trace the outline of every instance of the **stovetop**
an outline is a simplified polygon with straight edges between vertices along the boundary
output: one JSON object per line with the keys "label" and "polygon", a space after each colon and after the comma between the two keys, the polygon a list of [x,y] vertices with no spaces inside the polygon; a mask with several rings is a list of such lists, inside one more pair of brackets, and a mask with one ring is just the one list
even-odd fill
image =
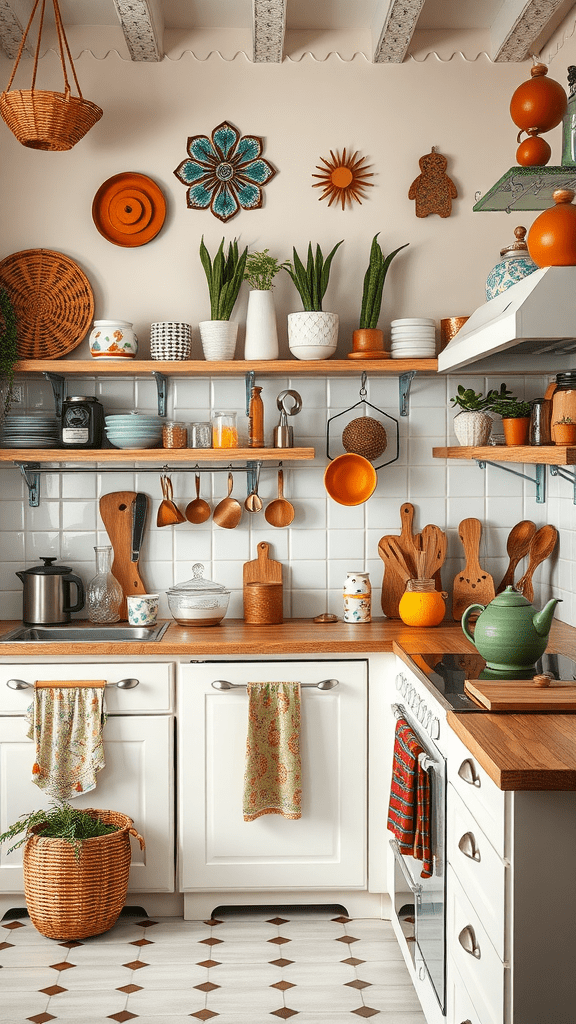
{"label": "stovetop", "polygon": [[[463,712],[480,712],[488,710],[475,703],[464,691],[464,683],[466,679],[506,679],[507,675],[486,670],[486,661],[477,653],[465,654],[438,653],[410,654],[410,659],[433,687],[443,705],[447,708]],[[544,654],[533,667],[524,674],[527,679],[532,679],[535,674],[549,673],[553,679],[576,680],[576,662],[570,658],[560,654]],[[520,675],[516,670],[507,677],[518,679]]]}

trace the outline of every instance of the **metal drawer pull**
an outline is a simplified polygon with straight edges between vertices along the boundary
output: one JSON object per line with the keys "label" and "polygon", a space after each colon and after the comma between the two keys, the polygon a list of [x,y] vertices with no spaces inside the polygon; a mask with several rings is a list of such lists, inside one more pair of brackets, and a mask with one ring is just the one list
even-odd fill
{"label": "metal drawer pull", "polygon": [[479,849],[476,845],[476,840],[472,832],[466,832],[460,839],[458,843],[458,847],[465,856],[478,862],[481,860]]}
{"label": "metal drawer pull", "polygon": [[462,930],[458,936],[458,940],[463,949],[468,953],[478,959],[481,959],[481,952],[479,947],[476,943],[476,939],[474,931],[471,925],[467,925]]}
{"label": "metal drawer pull", "polygon": [[481,785],[481,780],[475,769],[474,763],[470,758],[463,761],[458,770],[458,776],[464,781],[479,788]]}
{"label": "metal drawer pull", "polygon": [[[139,680],[135,678],[127,678],[118,681],[117,683],[107,682],[105,686],[115,686],[121,689],[128,689],[133,688],[139,685]],[[28,688],[33,688],[34,684],[20,679],[9,679],[6,684],[10,688],[14,690],[20,690]]]}
{"label": "metal drawer pull", "polygon": [[[316,688],[322,691],[331,690],[339,685],[339,681],[335,679],[325,679],[315,683],[302,683],[301,686],[304,687]],[[224,691],[236,688],[241,688],[246,689],[247,683],[232,683],[226,680],[214,680],[210,685],[217,690]]]}

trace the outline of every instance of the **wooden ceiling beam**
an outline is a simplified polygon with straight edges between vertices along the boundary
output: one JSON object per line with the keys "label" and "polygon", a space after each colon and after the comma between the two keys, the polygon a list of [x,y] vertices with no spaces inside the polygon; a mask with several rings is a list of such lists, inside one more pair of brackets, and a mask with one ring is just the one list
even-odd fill
{"label": "wooden ceiling beam", "polygon": [[117,12],[132,61],[155,62],[162,61],[164,56],[163,47],[163,17],[157,0],[113,0]]}
{"label": "wooden ceiling beam", "polygon": [[560,7],[565,5],[565,0],[505,0],[499,10],[491,29],[491,57],[496,62],[521,62],[528,57],[536,40],[540,37]]}
{"label": "wooden ceiling beam", "polygon": [[286,20],[286,0],[253,0],[253,62],[258,63],[281,63],[283,58]]}
{"label": "wooden ceiling beam", "polygon": [[381,0],[378,4],[373,22],[372,36],[374,44],[373,63],[401,63],[405,58],[425,0]]}

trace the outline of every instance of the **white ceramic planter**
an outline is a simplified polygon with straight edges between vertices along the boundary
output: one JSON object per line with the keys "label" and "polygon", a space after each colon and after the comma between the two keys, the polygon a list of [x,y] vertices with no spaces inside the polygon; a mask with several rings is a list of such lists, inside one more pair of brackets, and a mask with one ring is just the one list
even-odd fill
{"label": "white ceramic planter", "polygon": [[253,289],[249,292],[246,321],[245,347],[244,360],[270,360],[277,359],[279,355],[276,318],[272,290],[265,290]]}
{"label": "white ceramic planter", "polygon": [[233,321],[218,320],[199,322],[199,327],[204,355],[207,361],[225,361],[234,359],[238,328],[238,323]]}
{"label": "white ceramic planter", "polygon": [[304,360],[328,359],[336,350],[338,338],[339,318],[335,313],[320,311],[305,311],[288,314],[288,337],[290,350],[295,357]]}
{"label": "white ceramic planter", "polygon": [[455,416],[453,423],[454,432],[460,445],[465,446],[482,446],[487,444],[492,428],[492,418],[486,412],[480,411],[469,411],[463,410]]}

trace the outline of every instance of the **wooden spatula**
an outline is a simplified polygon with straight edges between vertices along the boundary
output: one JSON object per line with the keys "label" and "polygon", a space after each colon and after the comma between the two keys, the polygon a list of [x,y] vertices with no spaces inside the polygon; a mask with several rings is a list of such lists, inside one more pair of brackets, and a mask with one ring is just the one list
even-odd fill
{"label": "wooden spatula", "polygon": [[[401,529],[401,536],[391,535],[384,536],[379,543],[379,555],[384,559],[380,545],[384,542],[391,540],[398,544],[405,561],[411,577],[416,577],[416,566],[414,562],[414,555],[417,548],[412,531],[412,525],[414,513],[414,506],[407,502],[400,507]],[[398,606],[399,602],[405,591],[405,582],[395,570],[394,565],[385,562],[385,570],[382,586],[381,605],[384,615],[389,618],[399,618]]]}
{"label": "wooden spatula", "polygon": [[379,553],[384,562],[387,573],[394,573],[398,575],[405,585],[414,575],[410,570],[396,538],[390,537],[385,537],[379,542],[378,549]]}
{"label": "wooden spatula", "polygon": [[509,565],[496,591],[496,595],[500,593],[508,586],[514,586],[514,575],[516,567],[521,559],[525,557],[529,550],[536,530],[535,524],[531,521],[526,520],[518,523],[511,529],[507,542],[507,552],[509,556]]}
{"label": "wooden spatula", "polygon": [[544,525],[535,533],[530,546],[528,569],[515,586],[527,600],[532,602],[534,595],[534,590],[532,582],[532,577],[535,570],[552,552],[557,542],[558,533],[555,527],[551,525]]}
{"label": "wooden spatula", "polygon": [[125,599],[127,596],[148,593],[139,571],[138,561],[132,561],[134,522],[134,512],[133,505],[138,493],[129,491],[107,493],[101,496],[99,504],[100,514],[112,545],[114,554],[112,573],[122,588],[124,599],[120,608],[121,620],[127,620],[127,607]]}
{"label": "wooden spatula", "polygon": [[455,621],[460,621],[466,608],[472,604],[488,604],[495,596],[494,582],[490,574],[479,565],[479,549],[482,527],[478,519],[472,518],[461,521],[459,528],[459,535],[464,547],[466,562],[464,570],[455,577],[453,591],[453,617]]}
{"label": "wooden spatula", "polygon": [[438,527],[432,524],[428,524],[421,530],[421,536],[422,550],[425,556],[424,563],[424,568],[425,578],[435,578],[437,589],[441,589],[440,570],[445,560],[447,547],[447,541],[446,534]]}

